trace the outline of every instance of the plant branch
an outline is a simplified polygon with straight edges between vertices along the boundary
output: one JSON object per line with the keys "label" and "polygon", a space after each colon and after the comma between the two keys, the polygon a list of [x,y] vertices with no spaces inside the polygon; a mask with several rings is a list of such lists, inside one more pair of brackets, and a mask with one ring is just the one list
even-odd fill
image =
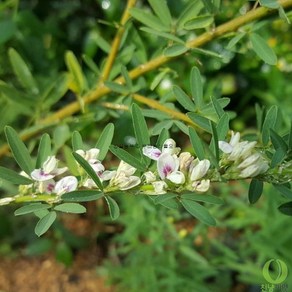
{"label": "plant branch", "polygon": [[127,5],[123,14],[122,18],[120,22],[120,25],[117,32],[111,45],[111,50],[109,54],[104,67],[101,75],[101,79],[99,81],[99,85],[106,80],[107,80],[109,75],[120,46],[121,40],[125,30],[125,25],[128,20],[131,16],[129,12],[130,8],[134,7],[136,3],[136,0],[128,0]]}
{"label": "plant branch", "polygon": [[[277,10],[272,10],[265,7],[260,7],[234,19],[225,23],[210,31],[203,34],[191,41],[187,42],[186,46],[191,49],[192,48],[200,47],[217,38],[231,32],[235,31],[242,26],[256,20],[260,19],[277,12]],[[141,65],[140,65],[129,72],[130,78],[134,79],[144,74],[157,68],[173,59],[173,58],[162,55]],[[37,123],[42,124],[48,124],[54,122],[58,122],[66,117],[73,115],[80,110],[80,105],[78,101],[74,101],[63,108],[41,120]],[[102,83],[101,83],[89,92],[83,97],[84,104],[88,104],[99,99],[112,91]],[[292,7],[292,0],[280,0],[279,3],[282,7],[287,9]],[[7,145],[3,145],[0,149],[0,158],[7,153],[9,149]],[[122,84],[126,81],[121,76],[115,79],[115,82]],[[24,140],[29,137],[22,135],[20,137]]]}

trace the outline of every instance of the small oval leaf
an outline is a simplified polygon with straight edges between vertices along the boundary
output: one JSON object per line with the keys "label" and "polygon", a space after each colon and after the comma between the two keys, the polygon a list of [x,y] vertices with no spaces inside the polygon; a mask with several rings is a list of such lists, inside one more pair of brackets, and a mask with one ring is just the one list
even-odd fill
{"label": "small oval leaf", "polygon": [[103,193],[95,190],[78,190],[80,191],[75,191],[63,194],[60,198],[64,201],[73,202],[83,202],[94,201],[100,199],[102,196],[103,198]]}
{"label": "small oval leaf", "polygon": [[36,203],[35,203],[33,204],[26,205],[21,207],[16,210],[15,210],[14,214],[15,216],[24,215],[26,214],[35,212],[41,210],[48,209],[52,206],[48,204]]}
{"label": "small oval leaf", "polygon": [[108,205],[111,218],[113,219],[111,220],[115,220],[119,217],[120,213],[120,210],[118,205],[115,200],[108,196],[107,196],[105,197],[104,197]]}
{"label": "small oval leaf", "polygon": [[42,235],[49,229],[56,219],[57,216],[55,211],[52,211],[45,216],[39,220],[35,228],[35,232],[38,237],[39,237]]}
{"label": "small oval leaf", "polygon": [[72,213],[79,214],[84,213],[86,212],[86,208],[82,205],[77,203],[62,203],[62,204],[55,206],[54,209],[55,211],[59,211],[67,213]]}

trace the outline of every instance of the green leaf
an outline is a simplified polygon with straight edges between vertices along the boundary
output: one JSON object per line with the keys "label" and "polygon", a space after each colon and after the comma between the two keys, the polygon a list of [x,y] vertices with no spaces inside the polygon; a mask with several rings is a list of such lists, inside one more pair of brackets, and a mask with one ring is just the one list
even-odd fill
{"label": "green leaf", "polygon": [[245,32],[241,32],[241,33],[236,34],[229,42],[227,45],[226,49],[229,50],[230,50],[243,38],[246,34]]}
{"label": "green leaf", "polygon": [[191,143],[196,155],[197,156],[199,160],[203,160],[205,158],[205,154],[204,147],[202,141],[198,135],[194,128],[189,127],[189,135]]}
{"label": "green leaf", "polygon": [[45,216],[39,220],[35,228],[35,232],[38,237],[39,237],[45,233],[49,229],[56,219],[57,216],[55,211],[52,211]]}
{"label": "green leaf", "polygon": [[39,203],[35,203],[27,205],[21,207],[16,210],[15,209],[14,215],[16,216],[23,215],[35,212],[37,211],[51,208],[51,205],[47,204]]}
{"label": "green leaf", "polygon": [[13,68],[13,70],[17,78],[20,83],[26,90],[35,95],[39,93],[39,90],[35,81],[26,63],[25,62],[15,49],[11,48],[8,51],[10,62]]}
{"label": "green leaf", "polygon": [[212,133],[212,130],[210,126],[210,120],[207,118],[194,113],[187,113],[187,115],[196,125],[204,130],[209,133]]}
{"label": "green leaf", "polygon": [[128,88],[124,85],[122,85],[118,83],[110,81],[106,81],[105,83],[104,81],[105,86],[112,90],[114,92],[116,92],[123,95],[128,95],[130,92]]}
{"label": "green leaf", "polygon": [[175,57],[183,54],[187,52],[190,49],[185,46],[181,44],[175,44],[166,48],[163,53],[166,57]]}
{"label": "green leaf", "polygon": [[154,200],[155,205],[156,204],[160,204],[164,202],[172,199],[177,197],[177,195],[172,193],[167,193],[165,194],[157,195]]}
{"label": "green leaf", "polygon": [[176,199],[173,198],[162,202],[160,202],[161,205],[169,209],[173,210],[177,210],[178,208],[178,204]]}
{"label": "green leaf", "polygon": [[[0,44],[3,44],[14,36],[17,30],[16,21],[14,21],[11,19],[1,19],[0,24],[1,29],[0,34]],[[3,10],[1,9],[1,11],[5,11]]]}
{"label": "green leaf", "polygon": [[263,182],[254,178],[251,182],[249,188],[248,196],[249,200],[250,203],[253,204],[257,202],[261,196],[263,191]]}
{"label": "green leaf", "polygon": [[277,9],[281,6],[280,5],[277,1],[278,0],[260,0],[259,3],[260,1],[260,5],[271,9]]}
{"label": "green leaf", "polygon": [[270,133],[270,129],[274,127],[275,126],[278,114],[278,107],[276,106],[272,106],[268,111],[265,117],[262,128],[262,141],[264,145],[267,145],[269,141]]}
{"label": "green leaf", "polygon": [[20,185],[28,185],[33,183],[33,181],[26,177],[25,177],[10,169],[3,167],[0,166],[0,178],[10,182],[10,183]]}
{"label": "green leaf", "polygon": [[218,118],[220,119],[224,114],[225,113],[219,102],[217,98],[213,97],[211,98],[211,102],[216,113]]}
{"label": "green leaf", "polygon": [[78,153],[74,152],[72,154],[76,160],[82,167],[86,172],[92,179],[99,188],[101,190],[103,190],[103,185],[99,178],[93,169],[87,161],[81,156]]}
{"label": "green leaf", "polygon": [[280,149],[284,152],[287,152],[288,148],[288,146],[282,137],[276,133],[273,129],[270,129],[270,133],[271,141],[275,149]]}
{"label": "green leaf", "polygon": [[278,208],[281,213],[286,214],[284,215],[292,216],[292,202],[288,202],[286,203],[285,203],[279,206]]}
{"label": "green leaf", "polygon": [[121,66],[121,73],[124,78],[126,86],[130,92],[131,90],[132,92],[132,88],[133,86],[132,81],[129,75],[127,68],[125,66]]}
{"label": "green leaf", "polygon": [[212,57],[222,60],[223,58],[223,56],[222,55],[217,53],[213,51],[200,48],[192,48],[192,52],[203,55],[208,57]]}
{"label": "green leaf", "polygon": [[71,135],[71,133],[70,129],[68,125],[64,123],[65,124],[60,124],[54,128],[52,139],[53,140],[54,150],[53,152],[55,152],[62,147],[63,147],[67,140],[70,139]]}
{"label": "green leaf", "polygon": [[43,164],[46,160],[51,154],[51,141],[50,136],[46,133],[42,135],[39,145],[37,157],[36,166],[37,169],[42,167]]}
{"label": "green leaf", "polygon": [[219,143],[217,130],[214,122],[212,121],[210,121],[210,125],[212,129],[212,137],[210,145],[210,149],[213,153],[216,158],[217,162],[219,161]]}
{"label": "green leaf", "polygon": [[287,198],[292,199],[292,190],[285,185],[277,184],[273,184],[273,185],[276,189],[278,191]]}
{"label": "green leaf", "polygon": [[288,147],[291,151],[292,147],[292,121],[291,121],[289,134],[288,139]]}
{"label": "green leaf", "polygon": [[191,71],[190,80],[190,85],[192,97],[198,109],[202,109],[201,108],[203,104],[203,86],[201,77],[199,69],[197,67],[193,67]]}
{"label": "green leaf", "polygon": [[96,146],[100,151],[98,158],[100,160],[104,160],[105,156],[106,157],[108,150],[113,138],[114,132],[114,125],[111,123],[109,123],[104,129],[101,134],[97,143]]}
{"label": "green leaf", "polygon": [[137,158],[130,154],[126,151],[116,146],[110,146],[110,151],[121,160],[122,160],[139,170],[144,172],[147,167],[140,161]]}
{"label": "green leaf", "polygon": [[28,150],[25,145],[18,136],[16,132],[12,127],[6,125],[5,130],[6,138],[12,153],[16,161],[20,167],[23,171],[30,175],[34,168],[32,160],[28,151]]}
{"label": "green leaf", "polygon": [[154,29],[147,27],[143,27],[139,29],[143,31],[144,31],[152,35],[156,35],[163,38],[176,42],[181,44],[185,44],[185,42],[176,36],[170,33],[158,31]]}
{"label": "green leaf", "polygon": [[104,197],[108,205],[109,210],[110,214],[112,220],[116,220],[120,215],[120,210],[118,205],[114,199],[113,200],[110,196],[106,196]]}
{"label": "green leaf", "polygon": [[216,127],[218,136],[218,140],[224,140],[229,130],[229,115],[226,113],[224,113],[219,120],[219,121]]}
{"label": "green leaf", "polygon": [[137,140],[139,147],[142,148],[143,146],[150,145],[150,141],[148,129],[146,122],[141,110],[137,104],[133,104],[131,108],[131,111],[135,136]]}
{"label": "green leaf", "polygon": [[169,130],[173,125],[174,121],[172,120],[164,120],[158,123],[153,127],[151,133],[152,131],[152,135],[157,135],[164,129]]}
{"label": "green leaf", "polygon": [[257,123],[257,127],[258,131],[261,131],[262,129],[264,114],[264,107],[262,107],[258,104],[256,104],[255,107],[256,115]]}
{"label": "green leaf", "polygon": [[103,197],[104,194],[102,192],[94,190],[77,190],[79,191],[75,191],[63,194],[60,198],[64,201],[73,202],[82,202],[95,201]]}
{"label": "green leaf", "polygon": [[188,30],[192,30],[196,29],[205,28],[211,25],[214,21],[214,20],[213,16],[209,15],[200,15],[202,16],[197,16],[197,17],[188,21],[184,24],[184,29]]}
{"label": "green leaf", "polygon": [[65,54],[65,61],[68,69],[71,75],[73,80],[72,80],[76,88],[76,90],[78,94],[82,94],[86,88],[87,86],[85,78],[82,71],[81,67],[72,51],[67,51]]}
{"label": "green leaf", "polygon": [[136,19],[145,25],[159,31],[162,31],[166,32],[170,31],[170,28],[163,23],[159,18],[155,16],[151,13],[148,13],[141,9],[137,8],[131,8],[130,10],[130,14]]}
{"label": "green leaf", "polygon": [[281,148],[277,148],[272,157],[271,164],[271,168],[273,168],[277,165],[281,163],[283,161],[287,154],[288,153]]}
{"label": "green leaf", "polygon": [[164,25],[170,29],[171,29],[171,24],[172,20],[171,16],[166,0],[148,0],[148,1],[151,6],[151,7],[155,13],[159,18]]}
{"label": "green leaf", "polygon": [[101,74],[100,70],[96,64],[92,59],[93,58],[91,58],[85,54],[84,55],[83,53],[82,58],[84,62],[93,73],[95,73],[96,76],[100,76]]}
{"label": "green leaf", "polygon": [[224,204],[224,201],[220,198],[216,196],[212,195],[202,194],[191,193],[189,194],[183,194],[181,197],[181,198],[191,200],[198,201],[211,204],[217,204],[219,205]]}
{"label": "green leaf", "polygon": [[191,99],[180,87],[176,86],[174,86],[173,89],[173,93],[175,96],[178,102],[187,110],[193,112],[191,111],[195,111],[196,107],[194,103],[193,103]]}
{"label": "green leaf", "polygon": [[174,123],[184,134],[189,135],[189,133],[188,126],[182,122],[177,120],[175,120]]}
{"label": "green leaf", "polygon": [[277,63],[277,57],[273,50],[267,44],[263,38],[259,35],[255,33],[250,34],[250,38],[253,49],[258,56],[260,58],[266,63],[270,65],[276,65]]}
{"label": "green leaf", "polygon": [[207,209],[198,203],[192,200],[186,199],[181,199],[181,202],[183,206],[190,214],[198,219],[204,223],[211,226],[215,226],[216,224],[216,222],[214,218],[212,217]]}
{"label": "green leaf", "polygon": [[157,139],[156,144],[155,146],[159,149],[161,149],[165,141],[165,140],[169,138],[169,134],[167,129],[163,128],[160,133],[158,138]]}
{"label": "green leaf", "polygon": [[197,0],[198,1],[191,1],[183,11],[180,15],[177,21],[177,30],[182,30],[186,22],[194,18],[199,14],[203,7],[203,3],[202,2]]}
{"label": "green leaf", "polygon": [[86,208],[82,205],[77,203],[62,203],[62,204],[55,206],[54,209],[55,211],[59,211],[67,213],[72,213],[79,214],[84,213],[86,212]]}
{"label": "green leaf", "polygon": [[81,134],[78,131],[74,131],[72,135],[72,147],[73,151],[82,150],[83,150],[83,142]]}

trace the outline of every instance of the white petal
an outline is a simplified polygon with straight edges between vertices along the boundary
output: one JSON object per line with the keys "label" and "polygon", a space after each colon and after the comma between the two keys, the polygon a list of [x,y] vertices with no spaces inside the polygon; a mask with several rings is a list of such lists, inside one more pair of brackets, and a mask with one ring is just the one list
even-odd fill
{"label": "white petal", "polygon": [[232,135],[230,141],[230,143],[229,144],[233,147],[239,142],[240,138],[240,134],[241,133],[237,132],[234,134],[233,130],[231,134]]}
{"label": "white petal", "polygon": [[135,187],[141,183],[141,179],[139,177],[135,176],[131,176],[126,178],[128,179],[123,182],[124,183],[119,184],[120,191],[121,190],[127,190]]}
{"label": "white petal", "polygon": [[252,150],[255,146],[258,143],[255,141],[251,142],[248,142],[247,145],[245,145],[241,153],[241,157],[246,158],[249,156],[250,156]]}
{"label": "white petal", "polygon": [[97,148],[91,148],[90,150],[86,151],[85,158],[88,162],[91,159],[97,159],[100,152],[101,151]]}
{"label": "white petal", "polygon": [[157,195],[166,193],[166,188],[168,187],[166,183],[163,181],[155,181],[157,182],[152,182],[152,184],[154,188],[154,190]]}
{"label": "white petal", "polygon": [[156,179],[156,177],[154,173],[150,171],[148,171],[143,174],[145,178],[146,183],[150,183],[155,181]]}
{"label": "white petal", "polygon": [[162,153],[177,154],[179,153],[181,149],[178,147],[176,147],[176,142],[172,139],[167,139],[164,143],[162,149]]}
{"label": "white petal", "polygon": [[94,170],[97,174],[103,172],[105,169],[103,165],[97,160],[96,159],[94,163],[90,163],[90,165]]}
{"label": "white petal", "polygon": [[218,144],[220,150],[227,154],[231,153],[233,149],[233,146],[230,144],[224,141],[219,141]]}
{"label": "white petal", "polygon": [[208,191],[208,190],[210,186],[210,180],[209,179],[205,180],[197,181],[193,182],[192,187],[193,187],[195,191],[202,192],[204,192]]}
{"label": "white petal", "polygon": [[85,158],[85,151],[81,149],[76,150],[75,152],[84,158]]}
{"label": "white petal", "polygon": [[87,178],[83,184],[83,186],[90,189],[95,188],[96,188],[96,185],[94,181],[90,178],[88,180]]}
{"label": "white petal", "polygon": [[161,154],[161,151],[157,148],[153,146],[144,146],[142,150],[144,155],[148,157],[153,160],[157,160]]}
{"label": "white petal", "polygon": [[56,167],[57,169],[58,160],[54,157],[56,156],[49,156],[45,162],[44,163],[42,169],[43,167],[44,172],[49,173],[51,173]]}
{"label": "white petal", "polygon": [[103,172],[100,176],[100,177],[103,181],[107,181],[111,179],[115,176],[117,172],[115,171],[109,171],[107,170]]}
{"label": "white petal", "polygon": [[0,205],[6,205],[10,203],[16,199],[12,197],[7,197],[5,198],[1,198],[0,201]]}
{"label": "white petal", "polygon": [[194,162],[194,167],[192,168],[191,175],[190,177],[191,181],[195,181],[199,180],[206,175],[210,167],[210,161],[207,159],[206,159],[199,161],[196,159]]}
{"label": "white petal", "polygon": [[78,184],[78,180],[73,176],[66,176],[56,183],[54,191],[57,195],[61,195],[65,193],[73,191],[77,188]]}
{"label": "white petal", "polygon": [[123,173],[127,176],[129,176],[135,173],[136,170],[137,169],[127,163],[123,161],[121,161],[118,167],[117,172],[117,176],[118,176],[122,173]]}
{"label": "white petal", "polygon": [[184,174],[180,171],[175,171],[173,172],[167,176],[167,179],[176,184],[184,184],[185,182],[185,178]]}
{"label": "white petal", "polygon": [[194,159],[194,157],[188,152],[182,152],[179,156],[179,169],[182,171],[188,171],[191,164]]}
{"label": "white petal", "polygon": [[53,171],[50,173],[55,176],[58,175],[62,174],[68,170],[68,167],[65,167],[61,168],[57,168]]}
{"label": "white petal", "polygon": [[258,153],[256,153],[252,155],[247,158],[241,163],[238,166],[239,169],[242,169],[247,167],[251,165],[256,163],[261,157],[262,156]]}
{"label": "white petal", "polygon": [[44,172],[43,169],[36,169],[31,172],[31,176],[34,180],[39,181],[44,181],[49,180],[53,178],[54,178],[55,175],[47,173]]}
{"label": "white petal", "polygon": [[163,152],[157,161],[157,167],[158,173],[161,179],[163,179],[172,172],[177,170],[179,165],[177,164],[179,163],[178,158],[174,159],[176,158],[174,157],[168,153],[164,153]]}
{"label": "white petal", "polygon": [[45,181],[41,181],[38,185],[38,191],[41,193],[52,193],[54,190],[55,185],[55,181],[52,179]]}

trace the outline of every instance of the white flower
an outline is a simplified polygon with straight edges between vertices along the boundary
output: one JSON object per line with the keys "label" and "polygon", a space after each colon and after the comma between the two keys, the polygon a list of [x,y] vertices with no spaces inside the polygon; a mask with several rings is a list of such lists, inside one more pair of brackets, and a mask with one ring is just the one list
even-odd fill
{"label": "white flower", "polygon": [[180,171],[184,172],[188,172],[191,164],[194,159],[194,157],[188,152],[182,152],[179,156],[179,167]]}
{"label": "white flower", "polygon": [[163,153],[159,158],[157,161],[157,167],[158,173],[161,179],[163,179],[167,178],[167,176],[173,172],[178,170],[179,166],[179,161],[177,157],[168,153]]}
{"label": "white flower", "polygon": [[197,181],[204,177],[207,173],[210,167],[210,162],[208,159],[198,160],[200,159],[196,159],[191,163],[190,170],[190,177],[191,181]]}
{"label": "white flower", "polygon": [[76,189],[78,185],[78,180],[73,176],[66,176],[56,183],[54,190],[54,194],[55,193],[59,196],[63,195],[62,194],[76,190]]}
{"label": "white flower", "polygon": [[162,152],[157,148],[153,146],[144,146],[142,150],[144,155],[148,157],[153,160],[158,160],[158,159]]}
{"label": "white flower", "polygon": [[162,153],[177,154],[180,152],[180,148],[178,147],[176,147],[176,142],[172,139],[166,139],[164,143],[162,149]]}
{"label": "white flower", "polygon": [[0,205],[6,205],[14,201],[16,199],[12,197],[7,197],[5,198],[1,198],[0,201]]}
{"label": "white flower", "polygon": [[81,156],[87,161],[88,161],[91,165],[92,161],[97,160],[98,154],[99,156],[100,150],[97,148],[91,148],[90,150],[86,151],[85,151],[81,149],[74,151]]}
{"label": "white flower", "polygon": [[146,183],[150,183],[156,181],[156,177],[154,173],[150,171],[148,171],[144,173],[143,176],[145,177],[145,181]]}
{"label": "white flower", "polygon": [[55,181],[53,179],[49,179],[51,180],[41,181],[38,183],[38,191],[41,193],[52,193],[54,190],[55,185]]}
{"label": "white flower", "polygon": [[34,180],[39,181],[44,181],[49,180],[60,174],[64,173],[68,168],[66,167],[62,168],[58,168],[58,160],[54,157],[56,156],[49,156],[40,169],[36,169],[31,172],[31,176]]}
{"label": "white flower", "polygon": [[118,187],[121,190],[127,190],[135,187],[141,183],[141,179],[138,177],[133,175],[137,169],[123,161],[121,161],[117,170],[111,174],[112,177],[109,185]]}
{"label": "white flower", "polygon": [[265,172],[269,169],[269,166],[267,162],[262,159],[260,159],[257,163],[249,165],[249,166],[243,169],[239,175],[239,176],[243,178],[254,177]]}
{"label": "white flower", "polygon": [[157,194],[157,195],[166,193],[166,190],[168,186],[167,185],[164,181],[155,181],[157,182],[152,182],[152,184],[154,188],[155,194]]}
{"label": "white flower", "polygon": [[174,171],[168,175],[167,178],[167,179],[176,184],[184,184],[185,182],[185,175],[180,171]]}
{"label": "white flower", "polygon": [[210,180],[208,179],[206,180],[204,179],[200,181],[194,181],[192,184],[193,189],[196,191],[201,192],[205,192],[209,189],[210,185]]}

